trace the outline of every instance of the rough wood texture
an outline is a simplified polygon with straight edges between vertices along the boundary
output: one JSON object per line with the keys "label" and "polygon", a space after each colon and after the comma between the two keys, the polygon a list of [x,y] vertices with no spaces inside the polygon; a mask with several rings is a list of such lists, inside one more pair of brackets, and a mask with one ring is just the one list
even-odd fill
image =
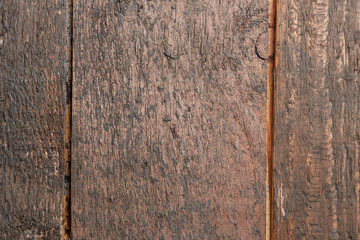
{"label": "rough wood texture", "polygon": [[67,76],[67,41],[66,1],[45,0],[39,1],[5,0],[0,2],[0,169],[0,239],[61,239],[62,229],[63,174],[61,170],[63,166],[63,118],[65,95],[65,80]]}
{"label": "rough wood texture", "polygon": [[280,4],[280,34],[275,92],[276,100],[275,133],[274,214],[274,239],[360,239],[360,184],[359,180],[360,106],[359,72],[360,68],[360,2],[356,0],[332,0],[304,1],[282,0]]}
{"label": "rough wood texture", "polygon": [[[267,1],[252,1],[248,0],[222,1],[181,0],[177,1],[127,1],[75,0],[74,5],[74,72],[72,174],[72,219],[73,239],[264,239],[265,234],[266,104],[266,63],[258,58],[254,52],[254,44],[260,34],[267,31]],[[258,44],[267,46],[269,38],[261,36]]]}

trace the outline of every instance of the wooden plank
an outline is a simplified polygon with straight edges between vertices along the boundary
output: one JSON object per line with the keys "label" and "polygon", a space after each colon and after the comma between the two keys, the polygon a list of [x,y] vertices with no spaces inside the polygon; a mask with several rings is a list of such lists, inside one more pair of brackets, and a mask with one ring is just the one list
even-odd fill
{"label": "wooden plank", "polygon": [[66,13],[67,5],[66,1],[47,0],[37,1],[8,0],[0,2],[0,152],[0,239],[61,239],[62,235],[63,201],[63,181],[64,127],[65,83],[68,74],[67,67],[67,26]]}
{"label": "wooden plank", "polygon": [[258,59],[253,48],[257,39],[260,51],[268,44],[267,31],[268,1],[217,1],[189,0],[127,1],[75,0],[74,5],[74,73],[73,104],[72,186],[72,219],[73,239],[265,239],[266,129],[266,62]]}
{"label": "wooden plank", "polygon": [[333,0],[305,1],[283,0],[279,3],[279,37],[278,60],[276,64],[275,101],[275,112],[274,193],[274,239],[360,239],[360,219],[359,142],[360,130],[359,126],[360,114],[359,76],[360,66],[360,4],[358,0]]}

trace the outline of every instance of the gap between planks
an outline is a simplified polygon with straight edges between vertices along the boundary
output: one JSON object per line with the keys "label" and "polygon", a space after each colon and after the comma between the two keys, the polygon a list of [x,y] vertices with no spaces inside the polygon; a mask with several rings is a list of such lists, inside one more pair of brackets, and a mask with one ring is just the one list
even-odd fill
{"label": "gap between planks", "polygon": [[64,135],[65,144],[64,169],[64,206],[63,234],[64,240],[71,240],[71,150],[72,128],[72,96],[73,74],[73,26],[74,28],[73,19],[73,0],[68,0],[68,6],[67,21],[68,27],[67,31],[68,51],[68,76],[66,84],[66,96],[65,117],[65,121],[64,125],[65,130]]}
{"label": "gap between planks", "polygon": [[270,60],[268,63],[267,74],[267,167],[266,176],[267,180],[266,213],[266,240],[272,240],[274,235],[273,233],[274,229],[273,224],[273,172],[274,150],[274,115],[275,95],[274,90],[275,72],[278,62],[278,53],[279,27],[279,20],[280,0],[269,0],[269,30],[268,28],[269,36],[269,47],[268,52]]}

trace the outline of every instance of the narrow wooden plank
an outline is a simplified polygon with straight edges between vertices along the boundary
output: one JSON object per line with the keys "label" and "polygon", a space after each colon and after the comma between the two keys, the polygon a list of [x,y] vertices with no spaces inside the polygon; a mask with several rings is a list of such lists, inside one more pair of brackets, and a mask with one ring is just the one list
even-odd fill
{"label": "narrow wooden plank", "polygon": [[360,239],[360,187],[359,174],[360,98],[359,92],[360,48],[360,4],[358,0],[344,0],[332,1],[328,0],[306,1],[282,0],[280,4],[279,43],[275,90],[276,101],[275,132],[274,213],[274,239]]}
{"label": "narrow wooden plank", "polygon": [[269,28],[268,32],[269,36],[268,55],[270,56],[268,61],[267,70],[267,135],[266,139],[267,151],[267,161],[266,178],[267,182],[266,201],[266,240],[270,240],[273,239],[272,233],[273,225],[273,191],[274,187],[273,184],[273,180],[274,144],[274,105],[275,98],[274,94],[275,70],[276,49],[277,45],[278,35],[277,19],[278,7],[279,6],[277,0],[269,0],[269,14],[268,18],[269,20]]}
{"label": "narrow wooden plank", "polygon": [[264,48],[268,44],[267,29],[268,1],[215,1],[191,0],[125,1],[74,0],[74,71],[73,110],[72,181],[72,219],[73,239],[265,239],[266,131],[266,62],[259,59],[255,54],[254,45],[259,36],[258,49],[261,54],[268,54]]}
{"label": "narrow wooden plank", "polygon": [[67,75],[67,26],[66,13],[67,1],[46,0],[38,1],[7,0],[0,3],[0,152],[0,239],[61,239],[62,235],[63,199],[63,177],[64,141],[63,124],[64,126],[65,83]]}

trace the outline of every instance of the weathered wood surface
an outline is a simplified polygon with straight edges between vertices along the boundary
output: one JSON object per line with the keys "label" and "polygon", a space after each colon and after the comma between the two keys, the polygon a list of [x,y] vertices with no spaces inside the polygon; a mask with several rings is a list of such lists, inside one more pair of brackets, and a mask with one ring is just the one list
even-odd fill
{"label": "weathered wood surface", "polygon": [[274,203],[274,239],[360,239],[360,183],[359,179],[360,99],[359,79],[360,63],[360,2],[356,0],[342,0],[332,1],[328,0],[308,1],[280,0],[279,44],[275,88],[275,110]]}
{"label": "weathered wood surface", "polygon": [[62,239],[63,195],[63,157],[64,151],[63,131],[65,96],[65,80],[67,76],[67,40],[66,1],[35,1],[8,0],[0,2],[0,151],[0,239]]}
{"label": "weathered wood surface", "polygon": [[[72,182],[72,221],[73,239],[127,239],[264,239],[265,235],[266,105],[266,63],[258,58],[254,52],[254,45],[258,36],[267,29],[267,1],[195,1],[191,0],[171,1],[124,1],[74,0],[74,74],[73,109]],[[267,45],[269,40],[265,37],[260,37],[259,44]]]}

